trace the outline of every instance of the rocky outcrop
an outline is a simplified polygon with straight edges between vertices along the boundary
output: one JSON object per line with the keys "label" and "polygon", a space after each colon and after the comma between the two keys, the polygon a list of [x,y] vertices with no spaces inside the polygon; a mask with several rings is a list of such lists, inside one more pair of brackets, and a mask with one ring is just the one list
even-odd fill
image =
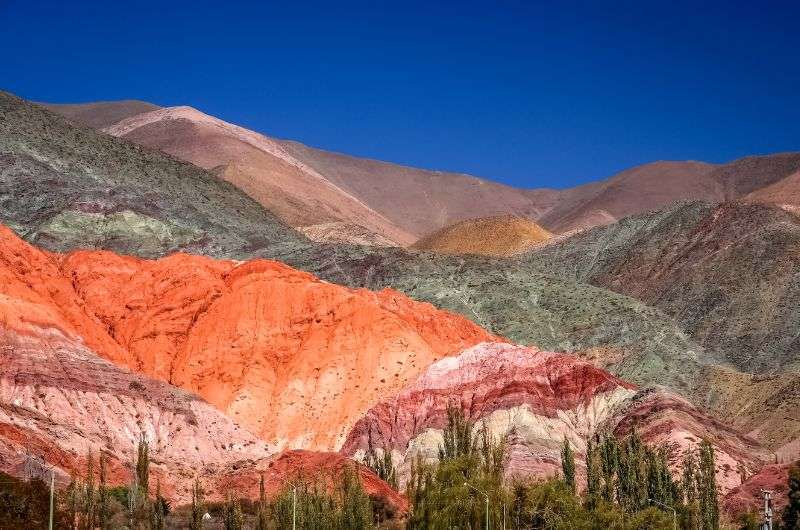
{"label": "rocky outcrop", "polygon": [[661,391],[642,391],[577,357],[506,344],[484,343],[432,364],[419,378],[394,397],[375,406],[360,420],[349,434],[342,450],[346,454],[361,458],[371,442],[379,450],[390,450],[402,474],[407,476],[412,461],[419,456],[425,459],[436,459],[449,404],[460,407],[479,429],[485,426],[495,438],[504,440],[507,446],[506,474],[540,476],[555,475],[560,469],[560,450],[565,437],[575,447],[581,467],[587,439],[598,433],[609,432],[626,435],[634,426],[646,442],[668,448],[676,466],[682,461],[682,452],[706,438],[713,442],[717,453],[720,490],[724,493],[741,482],[738,471],[756,472],[763,464],[767,456],[759,444],[705,415],[680,398]]}
{"label": "rocky outcrop", "polygon": [[[5,228],[0,231],[0,274],[6,280],[0,287],[8,302],[4,318],[17,328],[26,329],[43,320],[80,339],[103,357],[138,372],[178,385],[198,394],[278,448],[336,449],[354,421],[379,399],[395,393],[432,362],[492,336],[464,318],[437,310],[429,304],[415,302],[390,289],[375,292],[342,288],[276,262],[261,260],[242,263],[178,254],[154,262],[100,251],[78,251],[65,256],[49,255],[22,242]],[[35,325],[30,334],[40,333]]]}
{"label": "rocky outcrop", "polygon": [[376,505],[389,510],[389,515],[399,516],[408,511],[409,505],[407,499],[384,482],[367,467],[338,453],[289,450],[278,454],[267,462],[262,462],[258,469],[252,469],[247,472],[235,472],[222,474],[218,483],[222,491],[239,492],[252,498],[258,498],[261,477],[263,475],[266,495],[271,497],[285,490],[291,484],[301,484],[329,488],[338,481],[347,468],[356,472],[366,493],[372,498]]}
{"label": "rocky outcrop", "polygon": [[316,242],[323,243],[386,247],[397,246],[397,243],[360,225],[342,222],[328,222],[319,224],[297,227],[298,230],[311,240]]}
{"label": "rocky outcrop", "polygon": [[772,498],[775,515],[780,514],[782,510],[788,503],[787,493],[788,489],[788,475],[791,464],[771,464],[764,467],[756,473],[748,478],[745,482],[729,491],[722,502],[725,511],[731,514],[738,514],[750,511],[761,511],[763,507],[763,497],[762,490],[773,492]]}
{"label": "rocky outcrop", "polygon": [[132,373],[96,356],[75,332],[67,327],[40,301],[21,306],[4,288],[0,300],[0,471],[26,477],[32,465],[41,462],[54,469],[59,484],[65,485],[71,476],[80,476],[85,472],[87,453],[92,452],[95,462],[101,451],[109,460],[109,481],[113,484],[129,483],[140,434],[145,435],[151,446],[152,475],[161,480],[164,494],[177,502],[187,502],[192,481],[197,478],[215,487],[218,474],[255,465],[271,455],[273,448],[195,395],[163,383]]}

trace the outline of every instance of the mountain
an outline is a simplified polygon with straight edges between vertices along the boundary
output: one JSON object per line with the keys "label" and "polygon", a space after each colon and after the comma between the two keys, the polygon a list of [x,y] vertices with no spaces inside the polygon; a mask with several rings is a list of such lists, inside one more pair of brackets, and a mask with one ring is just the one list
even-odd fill
{"label": "mountain", "polygon": [[160,150],[204,168],[215,170],[219,177],[237,186],[287,223],[298,228],[333,222],[345,222],[359,225],[402,245],[412,242],[415,238],[372,209],[365,203],[289,153],[281,143],[267,137],[209,116],[189,107],[173,107],[160,109],[130,117],[103,129],[109,134]]}
{"label": "mountain", "polygon": [[598,433],[613,432],[621,436],[635,428],[645,441],[669,451],[670,460],[678,467],[684,450],[696,446],[704,438],[715,444],[718,482],[723,494],[742,483],[740,472],[756,473],[767,460],[767,452],[756,442],[704,414],[682,399],[659,390],[642,391],[577,357],[506,344],[485,343],[434,363],[413,382],[396,395],[376,405],[356,423],[342,449],[344,454],[362,456],[371,446],[383,450],[390,450],[404,479],[409,477],[411,465],[419,458],[427,461],[436,460],[449,407],[459,406],[479,430],[485,426],[494,439],[503,441],[507,445],[506,478],[554,476],[560,472],[560,452],[566,438],[576,451],[579,476],[585,476],[586,441]]}
{"label": "mountain", "polygon": [[[463,220],[509,215],[533,220],[552,233],[561,234],[614,222],[628,216],[661,209],[678,200],[700,200],[714,203],[741,198],[776,183],[800,169],[800,153],[784,153],[744,158],[720,165],[691,161],[661,161],[630,168],[610,177],[568,189],[519,189],[468,175],[449,172],[424,170],[321,150],[292,141],[273,139],[206,115],[189,107],[147,108],[135,115],[136,106],[127,101],[98,104],[51,105],[52,110],[86,123],[97,123],[109,133],[158,149],[216,172],[224,179],[237,185],[293,227],[305,227],[336,222],[355,224],[403,246]],[[121,116],[118,122],[108,123],[113,115]],[[789,180],[783,184],[795,189]],[[750,200],[760,200],[756,193]]]}
{"label": "mountain", "polygon": [[304,244],[305,239],[238,189],[206,171],[168,156],[75,124],[43,108],[0,91],[0,221],[30,241],[55,251],[81,247],[113,249],[118,252],[146,256],[158,256],[179,250],[219,256],[233,256],[275,246]]}
{"label": "mountain", "polygon": [[537,221],[553,232],[561,233],[609,224],[627,216],[662,208],[678,200],[689,198],[714,202],[723,200],[722,188],[710,175],[714,165],[698,162],[671,162],[663,161],[638,166],[621,172],[605,180],[566,190],[561,194],[560,200]]}
{"label": "mountain", "polygon": [[[349,427],[375,400],[394,392],[432,361],[493,337],[464,318],[409,299],[394,291],[353,290],[318,280],[311,275],[272,261],[256,260],[242,263],[180,254],[154,261],[96,251],[77,251],[64,256],[47,255],[16,238],[8,229],[1,229],[0,264],[5,275],[13,280],[9,296],[38,302],[34,312],[14,303],[9,310],[11,321],[37,320],[41,313],[104,358],[139,373],[195,392],[276,448],[337,449]],[[278,412],[282,422],[273,421]]]}
{"label": "mountain", "polygon": [[797,302],[800,298],[797,252],[800,247],[800,218],[780,208],[754,204],[728,203],[716,206],[699,203],[685,203],[662,211],[630,218],[606,227],[594,229],[545,247],[535,249],[523,258],[536,269],[554,276],[588,283],[630,296],[663,311],[680,323],[684,330],[707,349],[721,353],[733,366],[747,373],[767,373],[800,368],[800,350],[795,331],[800,324]]}
{"label": "mountain", "polygon": [[137,100],[123,100],[119,101],[97,102],[78,104],[58,104],[38,103],[41,105],[75,122],[97,129],[102,129],[129,117],[159,109],[160,107],[151,103]]}
{"label": "mountain", "polygon": [[445,254],[473,254],[498,257],[509,256],[528,250],[550,238],[551,234],[532,221],[524,218],[509,216],[500,216],[462,221],[444,228],[417,241],[411,248]]}

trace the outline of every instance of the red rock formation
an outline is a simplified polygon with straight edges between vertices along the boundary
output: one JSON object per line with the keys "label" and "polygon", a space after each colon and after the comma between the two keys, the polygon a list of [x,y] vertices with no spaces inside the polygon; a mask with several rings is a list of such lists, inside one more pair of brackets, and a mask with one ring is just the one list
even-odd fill
{"label": "red rock formation", "polygon": [[5,229],[0,231],[0,278],[5,279],[0,294],[10,298],[0,315],[21,331],[33,320],[54,327],[79,340],[104,357],[139,372],[192,390],[270,442],[285,448],[337,449],[353,422],[375,402],[398,391],[433,361],[491,337],[468,320],[411,300],[392,290],[377,292],[346,289],[272,261],[262,260],[241,263],[177,254],[154,262],[100,251],[79,251],[60,258],[32,248]]}
{"label": "red rock formation", "polygon": [[409,507],[407,499],[385,483],[367,467],[337,453],[316,452],[301,450],[290,450],[277,455],[260,469],[245,473],[233,473],[221,476],[219,487],[223,490],[239,492],[253,498],[258,498],[260,478],[263,473],[265,481],[265,491],[268,497],[278,494],[291,483],[297,484],[304,483],[326,487],[331,487],[334,481],[340,478],[346,467],[356,470],[366,493],[371,497],[398,514],[407,512]]}
{"label": "red rock formation", "polygon": [[532,348],[496,343],[485,343],[433,364],[415,381],[394,397],[375,406],[359,421],[349,435],[341,451],[361,457],[371,435],[374,447],[391,449],[402,471],[407,472],[413,457],[435,458],[446,418],[447,404],[459,404],[472,420],[487,425],[494,436],[506,439],[508,446],[507,473],[511,475],[553,475],[560,467],[560,448],[565,436],[582,451],[584,442],[613,411],[614,407],[636,393],[633,386],[574,356],[540,351]]}
{"label": "red rock formation", "polygon": [[788,475],[790,464],[772,464],[763,467],[759,472],[748,478],[744,483],[730,491],[725,497],[722,503],[726,512],[730,514],[737,514],[749,511],[760,511],[763,506],[763,498],[761,490],[773,491],[773,501],[775,511],[778,515],[788,502],[787,494],[788,490]]}
{"label": "red rock formation", "polygon": [[374,448],[391,450],[401,472],[407,472],[412,457],[435,458],[446,421],[447,403],[457,403],[479,427],[485,424],[493,435],[506,441],[508,449],[507,474],[546,476],[560,471],[560,450],[565,436],[577,450],[578,464],[582,465],[586,439],[596,433],[612,430],[621,435],[627,434],[634,425],[648,444],[671,447],[676,464],[683,450],[709,438],[716,447],[720,489],[724,493],[741,481],[737,473],[742,467],[750,473],[760,468],[768,456],[759,444],[700,412],[683,399],[661,391],[636,391],[633,386],[575,356],[545,352],[519,346],[485,343],[434,363],[415,381],[394,397],[379,403],[357,422],[341,452],[361,458],[371,437]]}

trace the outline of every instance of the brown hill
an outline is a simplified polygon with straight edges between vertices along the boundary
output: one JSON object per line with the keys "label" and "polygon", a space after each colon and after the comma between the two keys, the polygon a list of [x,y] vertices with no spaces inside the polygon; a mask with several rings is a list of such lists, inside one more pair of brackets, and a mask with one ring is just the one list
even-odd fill
{"label": "brown hill", "polygon": [[297,227],[339,221],[360,225],[401,245],[410,244],[415,238],[372,209],[359,199],[331,182],[312,168],[293,157],[275,140],[209,116],[189,107],[170,107],[134,116],[104,129],[107,133],[158,149],[207,169],[215,168],[218,175],[241,189],[288,224]]}
{"label": "brown hill", "polygon": [[527,250],[549,239],[552,235],[530,219],[509,216],[492,217],[462,221],[433,233],[414,244],[412,248],[446,254],[471,254],[502,257],[514,255]]}
{"label": "brown hill", "polygon": [[[778,182],[800,169],[800,152],[748,157],[719,165],[690,161],[661,161],[631,168],[605,179],[565,190],[546,189],[523,190],[465,174],[425,170],[321,150],[291,141],[273,139],[205,115],[187,107],[157,109],[148,108],[144,114],[134,115],[141,101],[77,105],[50,105],[51,109],[82,122],[108,128],[108,132],[161,150],[206,168],[220,167],[218,173],[295,227],[337,222],[356,224],[402,245],[465,219],[510,215],[531,219],[555,234],[611,223],[627,216],[658,209],[679,200],[702,200],[715,203],[740,198]],[[108,125],[116,116],[128,123]],[[795,181],[786,181],[789,191],[796,189]],[[761,200],[757,194],[751,200]]]}
{"label": "brown hill", "polygon": [[106,127],[132,116],[159,109],[160,107],[151,103],[137,100],[123,100],[119,101],[99,102],[80,104],[42,104],[43,106],[76,122],[98,129]]}
{"label": "brown hill", "polygon": [[609,224],[627,216],[664,207],[678,200],[689,198],[714,202],[723,201],[723,193],[720,184],[710,177],[713,165],[694,161],[681,162],[661,161],[635,167],[619,173],[604,181],[596,182],[566,190],[562,194],[558,203],[538,220],[540,224],[557,233]]}

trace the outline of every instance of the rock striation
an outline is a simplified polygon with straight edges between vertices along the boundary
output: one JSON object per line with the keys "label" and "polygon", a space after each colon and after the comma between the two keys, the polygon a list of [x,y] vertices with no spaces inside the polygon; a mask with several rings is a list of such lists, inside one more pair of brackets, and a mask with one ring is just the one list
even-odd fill
{"label": "rock striation", "polygon": [[507,447],[506,473],[511,476],[548,476],[560,472],[560,451],[565,438],[574,446],[581,475],[587,440],[598,433],[611,432],[623,435],[635,427],[647,442],[670,448],[673,463],[682,462],[682,452],[706,438],[713,442],[717,452],[719,485],[723,493],[742,482],[737,471],[743,468],[752,474],[764,464],[766,453],[759,444],[707,416],[679,397],[657,390],[641,390],[578,357],[507,344],[483,343],[432,364],[420,377],[395,396],[376,405],[356,423],[342,448],[344,454],[362,457],[370,443],[379,450],[390,450],[402,475],[407,476],[412,462],[418,457],[435,460],[446,421],[447,406],[459,406],[479,429],[485,426],[495,438],[504,440]]}
{"label": "rock striation", "polygon": [[8,229],[0,229],[0,274],[5,280],[0,291],[9,301],[3,318],[17,329],[27,329],[42,320],[79,339],[95,352],[119,365],[195,392],[278,448],[337,449],[353,422],[377,400],[397,392],[433,361],[490,338],[490,334],[464,318],[412,300],[389,288],[378,292],[340,287],[271,260],[236,262],[179,254],[152,261],[101,251],[77,251],[64,256],[49,254],[25,244]]}

